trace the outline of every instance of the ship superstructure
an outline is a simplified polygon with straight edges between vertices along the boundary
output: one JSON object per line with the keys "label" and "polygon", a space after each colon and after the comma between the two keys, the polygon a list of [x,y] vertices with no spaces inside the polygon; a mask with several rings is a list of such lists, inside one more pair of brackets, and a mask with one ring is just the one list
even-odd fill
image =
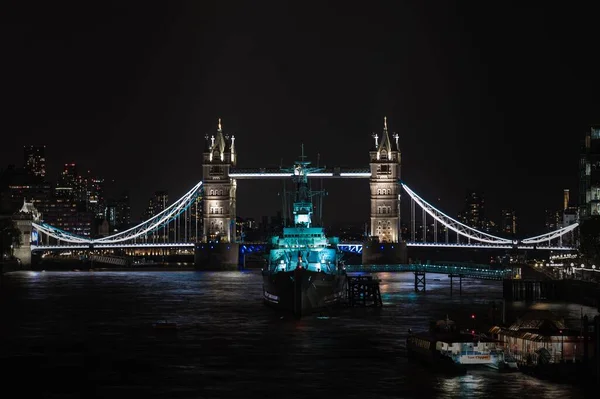
{"label": "ship superstructure", "polygon": [[272,237],[270,241],[271,247],[269,254],[267,268],[263,271],[264,281],[264,297],[266,302],[283,309],[292,310],[298,316],[303,313],[329,305],[340,300],[344,289],[345,273],[341,260],[342,253],[338,247],[339,239],[335,237],[327,237],[324,228],[313,224],[313,206],[312,198],[317,195],[322,195],[323,191],[311,191],[308,181],[308,174],[317,173],[323,168],[311,167],[311,163],[305,160],[303,149],[301,159],[291,168],[282,170],[291,174],[295,187],[291,226],[284,226],[282,235]]}

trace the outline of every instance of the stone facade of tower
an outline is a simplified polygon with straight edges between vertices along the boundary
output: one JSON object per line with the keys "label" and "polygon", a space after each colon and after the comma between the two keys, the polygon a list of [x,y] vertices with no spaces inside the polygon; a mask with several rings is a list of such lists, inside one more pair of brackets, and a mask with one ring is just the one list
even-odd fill
{"label": "stone facade of tower", "polygon": [[233,243],[237,240],[235,234],[236,208],[236,181],[229,176],[230,168],[236,164],[237,158],[235,147],[235,136],[224,133],[219,119],[216,135],[206,136],[206,143],[203,155],[203,229],[202,242],[210,242]]}
{"label": "stone facade of tower", "polygon": [[14,249],[13,255],[20,260],[21,265],[26,267],[30,266],[32,261],[31,248],[33,229],[32,222],[39,222],[40,215],[36,208],[30,203],[24,201],[22,208],[17,213],[13,215],[13,219],[17,227],[21,233],[21,245]]}
{"label": "stone facade of tower", "polygon": [[400,216],[400,173],[401,157],[397,134],[393,134],[394,142],[390,141],[386,118],[384,118],[384,127],[382,135],[373,134],[375,144],[370,153],[370,165],[371,175],[370,179],[371,211],[370,221],[371,225],[370,234],[373,238],[377,237],[380,243],[397,243],[401,241]]}

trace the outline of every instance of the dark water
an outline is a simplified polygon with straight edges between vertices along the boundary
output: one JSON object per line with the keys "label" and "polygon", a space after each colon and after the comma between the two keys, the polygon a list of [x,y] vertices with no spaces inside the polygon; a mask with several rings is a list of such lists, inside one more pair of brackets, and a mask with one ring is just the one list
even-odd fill
{"label": "dark water", "polygon": [[[262,304],[261,278],[258,272],[63,272],[22,272],[3,275],[0,290],[0,358],[2,362],[2,388],[14,387],[21,397],[92,398],[100,397],[223,398],[353,398],[562,397],[583,397],[576,387],[545,382],[520,374],[501,374],[491,370],[478,370],[461,377],[437,376],[407,360],[404,346],[408,329],[419,330],[427,327],[429,320],[443,318],[447,314],[460,323],[469,323],[470,314],[476,313],[476,322],[489,323],[489,300],[501,297],[501,284],[497,282],[463,282],[463,297],[450,297],[448,277],[441,276],[439,281],[429,278],[426,294],[413,293],[413,275],[381,273],[384,309],[347,309],[331,314],[329,318],[308,317],[299,321],[277,314]],[[581,310],[579,306],[537,305],[551,309],[577,324]],[[181,328],[175,333],[153,331],[150,324],[161,319],[176,321]]]}

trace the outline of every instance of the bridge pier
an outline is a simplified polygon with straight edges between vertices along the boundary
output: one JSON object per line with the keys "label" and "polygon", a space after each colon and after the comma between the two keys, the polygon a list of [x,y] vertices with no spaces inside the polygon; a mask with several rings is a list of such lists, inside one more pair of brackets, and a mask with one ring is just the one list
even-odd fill
{"label": "bridge pier", "polygon": [[387,264],[403,264],[407,263],[407,249],[406,242],[394,243],[380,243],[377,238],[373,240],[368,241],[363,244],[362,255],[362,264],[378,264],[382,265]]}
{"label": "bridge pier", "polygon": [[459,296],[462,296],[462,281],[463,275],[461,274],[449,274],[448,276],[450,279],[450,291],[451,297],[453,294],[453,278],[459,277]]}
{"label": "bridge pier", "polygon": [[222,270],[239,270],[239,243],[203,243],[195,245],[194,258],[194,264],[196,269],[201,270],[213,271]]}
{"label": "bridge pier", "polygon": [[415,292],[425,292],[426,290],[426,273],[422,271],[416,271],[414,272],[415,280],[414,284],[415,290]]}

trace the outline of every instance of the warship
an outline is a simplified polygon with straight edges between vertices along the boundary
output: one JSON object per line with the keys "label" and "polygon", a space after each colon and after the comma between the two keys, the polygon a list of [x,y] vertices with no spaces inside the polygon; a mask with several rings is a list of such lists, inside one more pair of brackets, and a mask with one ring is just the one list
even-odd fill
{"label": "warship", "polygon": [[324,194],[324,191],[312,191],[308,183],[308,174],[321,172],[324,168],[310,167],[311,163],[305,160],[303,145],[301,159],[295,162],[292,168],[282,169],[283,172],[290,173],[294,184],[293,218],[288,226],[284,225],[282,235],[274,236],[270,239],[267,264],[263,271],[263,294],[265,304],[280,310],[290,311],[298,318],[316,311],[322,310],[338,303],[343,299],[346,287],[346,274],[342,259],[342,253],[338,247],[339,237],[327,237],[324,228],[313,223],[313,197]]}

